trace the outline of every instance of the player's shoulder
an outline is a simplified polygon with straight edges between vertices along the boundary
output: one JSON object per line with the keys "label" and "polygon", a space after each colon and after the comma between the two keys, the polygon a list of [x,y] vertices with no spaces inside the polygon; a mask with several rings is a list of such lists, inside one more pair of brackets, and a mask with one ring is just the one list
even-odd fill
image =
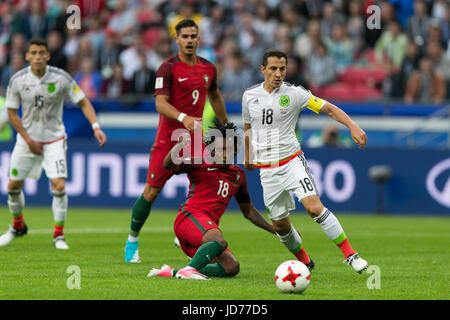
{"label": "player's shoulder", "polygon": [[201,57],[202,56],[197,56],[198,62],[200,62],[202,64],[213,67],[214,69],[215,67],[215,65],[211,62],[205,58]]}
{"label": "player's shoulder", "polygon": [[173,67],[175,65],[181,61],[175,56],[171,56],[162,63],[160,67],[161,68]]}
{"label": "player's shoulder", "polygon": [[258,83],[245,89],[243,93],[244,95],[249,94],[256,94],[260,92],[262,88],[262,84],[264,83],[260,82],[262,83]]}
{"label": "player's shoulder", "polygon": [[241,177],[245,177],[245,172],[243,168],[236,164],[234,164],[230,166],[230,170],[231,169],[237,174],[241,176]]}
{"label": "player's shoulder", "polygon": [[70,74],[66,71],[57,67],[53,66],[48,66],[48,72],[58,77],[62,77],[63,78],[69,82],[73,82],[71,81],[73,80]]}
{"label": "player's shoulder", "polygon": [[12,75],[9,81],[10,85],[16,80],[21,78],[27,75],[29,67],[26,67],[19,70]]}
{"label": "player's shoulder", "polygon": [[288,82],[283,82],[283,89],[288,90],[295,90],[303,92],[311,92],[305,88],[301,85],[295,85]]}

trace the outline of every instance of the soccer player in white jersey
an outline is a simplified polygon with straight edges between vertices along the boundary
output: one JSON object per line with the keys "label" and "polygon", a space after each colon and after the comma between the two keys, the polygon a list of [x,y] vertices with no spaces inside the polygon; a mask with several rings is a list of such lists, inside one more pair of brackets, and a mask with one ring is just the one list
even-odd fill
{"label": "soccer player in white jersey", "polygon": [[301,110],[308,108],[317,113],[322,113],[350,128],[352,139],[362,149],[367,142],[366,134],[346,113],[336,106],[313,95],[302,87],[293,86],[283,81],[286,75],[287,57],[282,51],[274,50],[268,50],[264,55],[261,70],[264,76],[264,82],[248,89],[244,92],[242,100],[242,112],[245,136],[245,156],[244,165],[246,169],[252,170],[256,167],[260,169],[260,176],[263,189],[264,202],[270,218],[280,240],[298,259],[311,269],[315,266],[303,247],[301,235],[291,224],[289,212],[295,209],[295,203],[290,191],[294,194],[303,205],[308,214],[318,223],[326,234],[340,249],[344,255],[346,263],[359,273],[368,267],[368,263],[353,250],[340,223],[333,213],[323,205],[320,199],[313,179],[295,133],[296,124]]}
{"label": "soccer player in white jersey", "polygon": [[[14,74],[9,81],[5,105],[8,110],[9,121],[17,132],[17,140],[11,156],[8,189],[8,206],[13,218],[13,224],[6,233],[0,236],[0,246],[6,246],[17,237],[25,235],[27,231],[27,227],[23,219],[23,212],[25,201],[22,189],[25,178],[39,179],[43,168],[50,180],[53,197],[52,208],[55,224],[53,242],[56,249],[68,249],[63,232],[64,223],[66,218],[68,203],[68,199],[65,190],[65,181],[67,177],[66,144],[66,138],[65,128],[62,120],[63,104],[65,95],[78,105],[91,125],[96,138],[101,148],[106,142],[106,137],[96,120],[95,110],[80,88],[68,73],[56,67],[47,66],[50,56],[47,43],[41,39],[32,39],[27,47],[26,58],[30,65]],[[22,105],[22,120],[18,114],[18,109]]]}

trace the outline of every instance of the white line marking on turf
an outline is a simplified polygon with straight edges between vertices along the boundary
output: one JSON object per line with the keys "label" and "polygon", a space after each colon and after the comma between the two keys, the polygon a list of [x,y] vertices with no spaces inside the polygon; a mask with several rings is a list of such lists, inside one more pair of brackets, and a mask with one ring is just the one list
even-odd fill
{"label": "white line marking on turf", "polygon": [[[130,229],[126,228],[69,228],[64,232],[67,234],[79,234],[100,233],[128,233]],[[153,228],[148,228],[141,230],[144,232],[162,233],[169,232],[173,231],[173,227],[151,227]],[[51,229],[36,229],[27,231],[30,234],[44,234],[51,233],[55,230]]]}

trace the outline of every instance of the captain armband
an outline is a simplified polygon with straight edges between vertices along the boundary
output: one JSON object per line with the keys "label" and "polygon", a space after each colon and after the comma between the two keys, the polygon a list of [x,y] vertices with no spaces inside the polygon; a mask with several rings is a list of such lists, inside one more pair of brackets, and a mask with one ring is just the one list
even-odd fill
{"label": "captain armband", "polygon": [[307,108],[311,110],[316,113],[319,113],[322,107],[326,102],[327,101],[317,97],[316,97],[313,95],[312,95],[307,104]]}

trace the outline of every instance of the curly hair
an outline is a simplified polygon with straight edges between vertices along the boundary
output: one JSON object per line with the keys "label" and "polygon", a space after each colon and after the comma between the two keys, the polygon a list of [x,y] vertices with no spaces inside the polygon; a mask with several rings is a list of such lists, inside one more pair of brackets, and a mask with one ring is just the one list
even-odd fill
{"label": "curly hair", "polygon": [[[204,141],[207,146],[210,146],[215,141],[216,137],[220,136],[227,139],[233,138],[234,150],[235,155],[238,149],[239,137],[236,131],[238,127],[232,122],[222,123],[216,119],[213,121],[213,125],[208,128],[213,130],[207,130]],[[232,134],[230,137],[230,132]]]}

